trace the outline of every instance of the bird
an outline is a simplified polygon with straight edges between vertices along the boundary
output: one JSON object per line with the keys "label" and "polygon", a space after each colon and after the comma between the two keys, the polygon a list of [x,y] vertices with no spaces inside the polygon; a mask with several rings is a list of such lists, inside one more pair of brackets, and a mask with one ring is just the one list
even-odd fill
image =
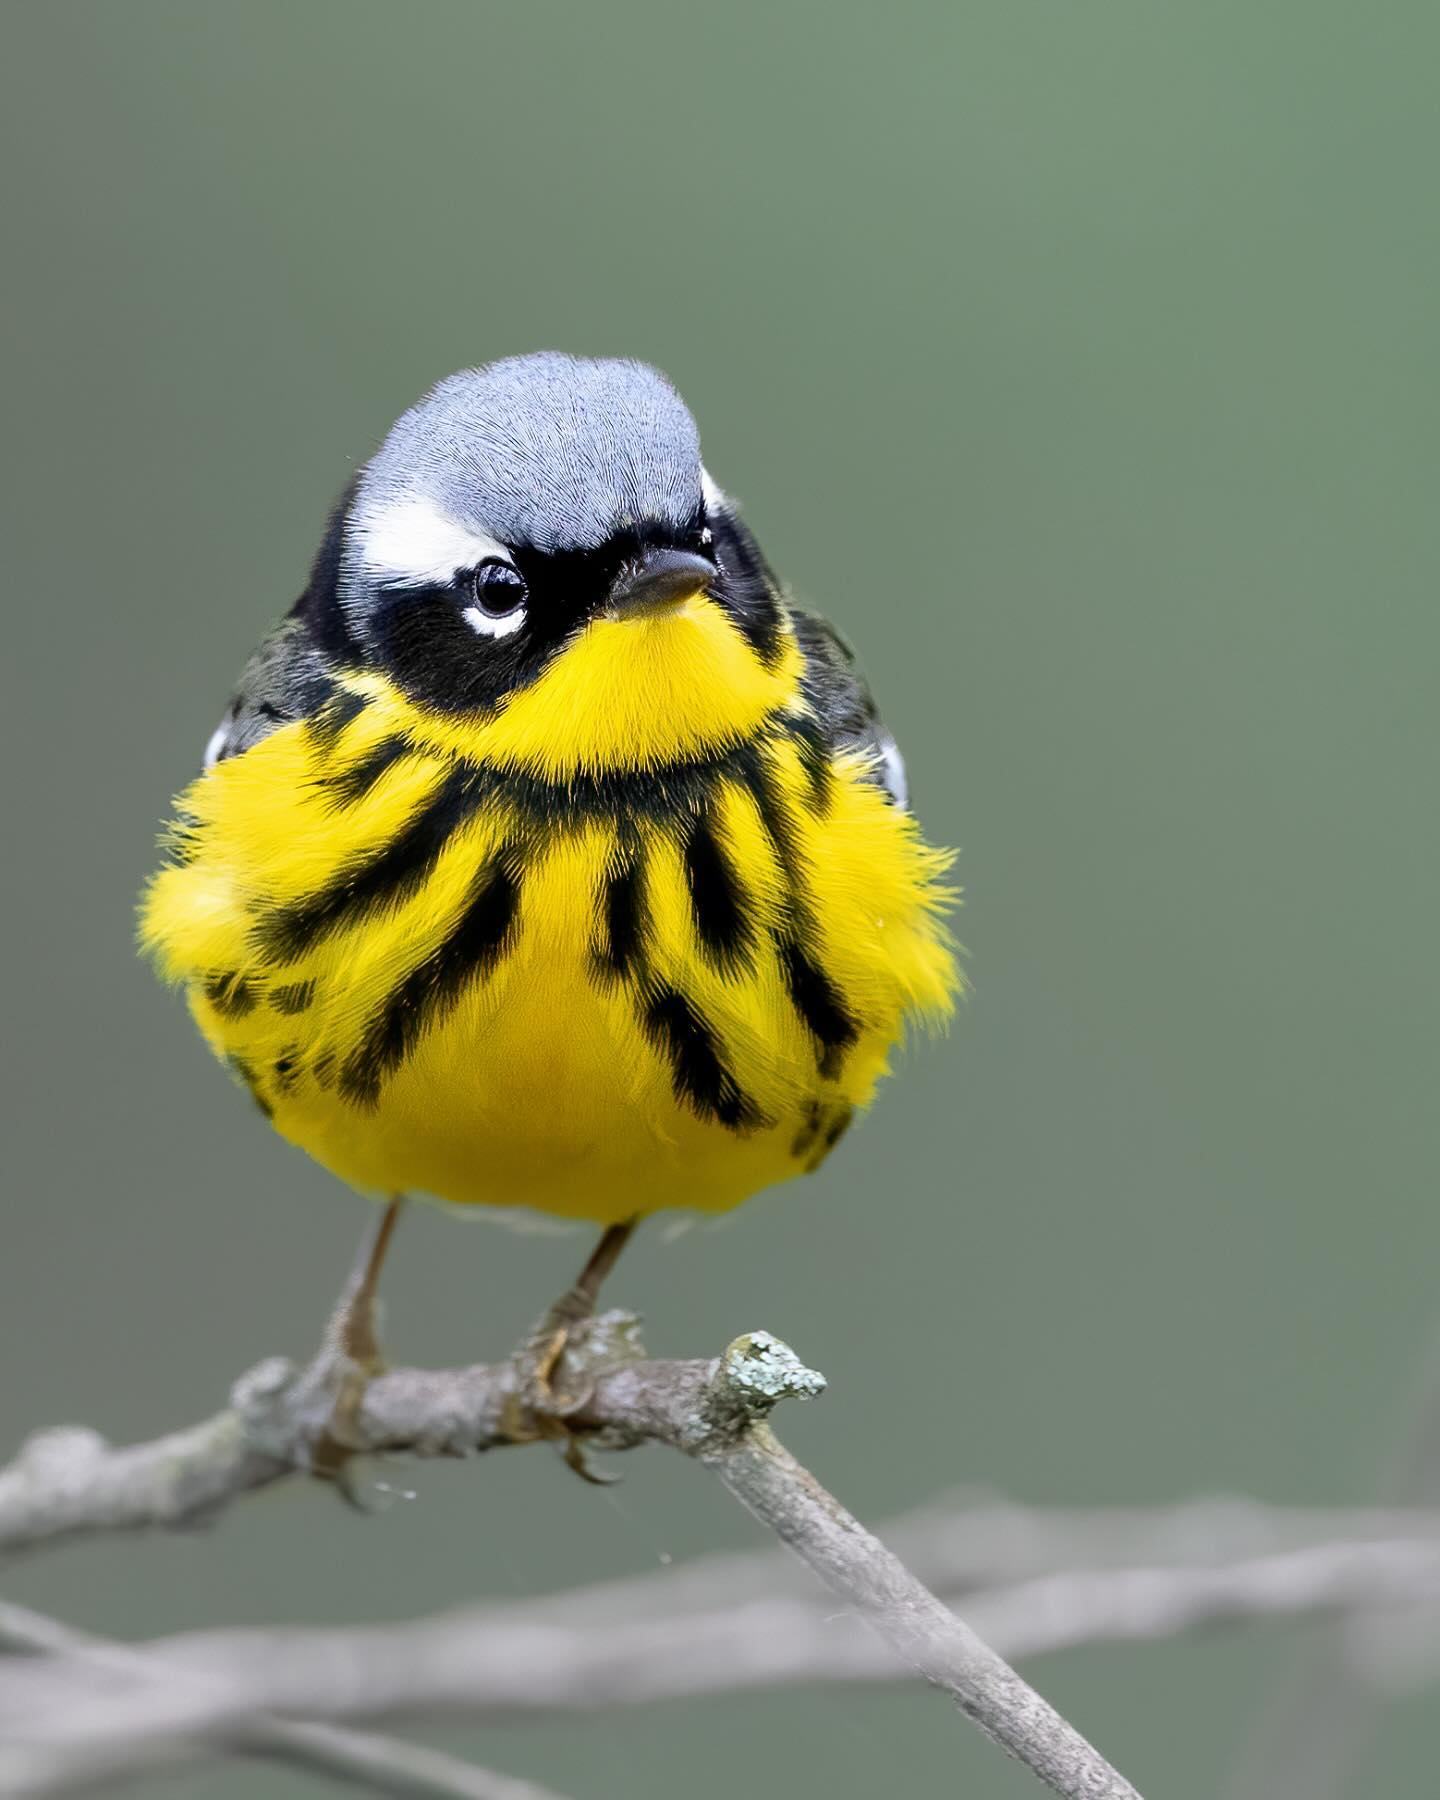
{"label": "bird", "polygon": [[[666,1208],[718,1213],[822,1164],[873,1091],[912,1024],[943,1025],[963,984],[947,922],[951,853],[926,841],[909,806],[905,765],[846,638],[778,580],[735,504],[703,465],[696,421],[668,379],[641,361],[539,352],[453,373],[401,416],[335,504],[301,597],[255,652],[174,814],[141,906],[140,941],[163,978],[182,989],[205,1041],[280,1134],[383,1209],[340,1316],[344,1349],[363,1374],[382,1366],[373,1317],[378,1277],[404,1197],[417,1193],[456,1206],[524,1207],[602,1228],[585,1271],[543,1318],[531,1373],[545,1396],[571,1335],[638,1222]],[[875,595],[881,629],[903,630],[904,592]]]}

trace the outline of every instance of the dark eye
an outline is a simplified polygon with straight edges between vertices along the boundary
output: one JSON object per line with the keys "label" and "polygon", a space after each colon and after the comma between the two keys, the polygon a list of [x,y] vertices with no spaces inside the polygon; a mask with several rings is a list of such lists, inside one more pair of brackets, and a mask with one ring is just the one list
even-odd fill
{"label": "dark eye", "polygon": [[471,578],[472,604],[464,608],[463,616],[480,635],[499,637],[519,629],[525,618],[526,584],[517,570],[508,563],[490,561],[480,565]]}
{"label": "dark eye", "polygon": [[473,577],[474,600],[482,610],[497,618],[506,616],[524,603],[526,596],[526,585],[518,571],[511,564],[492,561],[480,565]]}

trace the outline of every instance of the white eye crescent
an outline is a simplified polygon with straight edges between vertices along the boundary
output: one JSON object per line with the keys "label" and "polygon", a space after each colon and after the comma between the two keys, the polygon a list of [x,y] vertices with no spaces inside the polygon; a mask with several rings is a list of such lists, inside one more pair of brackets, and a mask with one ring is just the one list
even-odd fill
{"label": "white eye crescent", "polygon": [[492,559],[481,564],[470,578],[472,603],[463,609],[462,616],[477,634],[493,638],[505,637],[521,629],[525,622],[527,589],[523,578],[515,567],[507,561]]}

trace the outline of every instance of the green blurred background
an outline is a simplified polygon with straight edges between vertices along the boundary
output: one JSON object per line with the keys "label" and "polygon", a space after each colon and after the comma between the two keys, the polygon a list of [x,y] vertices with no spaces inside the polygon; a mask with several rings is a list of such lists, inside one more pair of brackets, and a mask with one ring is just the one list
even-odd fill
{"label": "green blurred background", "polygon": [[[681,7],[670,4],[8,4],[3,17],[5,341],[6,1192],[0,1271],[0,1438],[78,1418],[124,1440],[200,1416],[259,1354],[310,1345],[365,1216],[358,1203],[268,1132],[132,953],[132,909],[170,793],[187,780],[250,646],[297,592],[332,497],[403,406],[453,367],[539,346],[643,356],[669,371],[701,419],[709,465],[741,499],[772,559],[861,644],[933,836],[961,847],[973,996],[948,1041],[919,1051],[823,1175],[673,1241],[644,1233],[613,1291],[644,1309],[655,1353],[708,1354],[744,1327],[773,1327],[830,1375],[829,1397],[784,1419],[788,1440],[871,1520],[963,1481],[1043,1502],[1155,1501],[1221,1488],[1316,1504],[1370,1496],[1432,1328],[1440,1254],[1436,1206],[1436,452],[1435,10],[1276,0]],[[757,1538],[751,1524],[678,1457],[637,1455],[605,1496],[538,1454],[398,1471],[419,1497],[362,1520],[300,1482],[245,1504],[211,1534],[70,1548],[7,1574],[7,1593],[95,1629],[137,1635],[208,1623],[399,1618],[474,1596],[516,1597]],[[586,1797],[1037,1792],[928,1693],[732,1699],[542,1729],[438,1732],[435,1740]],[[1218,1793],[1294,1640],[1276,1630],[1049,1658],[1030,1672],[1148,1793],[1186,1800]],[[387,1279],[392,1351],[434,1363],[500,1353],[570,1274],[579,1244],[425,1214],[408,1222]],[[1361,1764],[1364,1792],[1427,1793],[1433,1718],[1412,1702]],[[239,1767],[163,1786],[212,1799],[311,1792],[297,1776]]]}

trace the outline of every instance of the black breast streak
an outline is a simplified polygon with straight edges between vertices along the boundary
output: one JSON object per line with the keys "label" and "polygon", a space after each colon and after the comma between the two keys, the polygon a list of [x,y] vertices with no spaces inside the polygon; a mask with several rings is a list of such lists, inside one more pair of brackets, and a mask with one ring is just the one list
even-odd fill
{"label": "black breast streak", "polygon": [[599,940],[595,952],[595,966],[603,983],[639,978],[644,972],[647,929],[646,875],[644,846],[636,832],[621,828],[618,858],[603,878],[599,900]]}
{"label": "black breast streak", "polygon": [[445,1017],[472,984],[493,970],[513,943],[521,881],[520,854],[512,847],[501,850],[478,874],[466,905],[447,937],[399,982],[372,1017],[358,1046],[341,1069],[339,1087],[343,1097],[365,1108],[377,1104],[384,1080],[406,1061],[425,1032]]}
{"label": "black breast streak", "polygon": [[765,1122],[754,1102],[743,1093],[722,1062],[713,1031],[686,997],[668,984],[654,986],[645,998],[641,1022],[649,1039],[669,1058],[676,1096],[703,1119],[711,1118],[737,1132],[753,1129]]}
{"label": "black breast streak", "polygon": [[696,931],[706,952],[716,965],[729,972],[749,964],[754,935],[749,895],[720,843],[709,808],[694,817],[684,835],[682,853]]}
{"label": "black breast streak", "polygon": [[315,749],[323,755],[331,751],[344,730],[370,703],[366,695],[346,689],[340,689],[332,694],[305,722],[305,734]]}
{"label": "black breast streak", "polygon": [[334,811],[344,810],[357,804],[368,795],[386,772],[412,752],[407,740],[400,736],[387,736],[355,762],[337,770],[327,769],[316,777],[327,804]]}
{"label": "black breast streak", "polygon": [[[831,763],[820,736],[792,713],[776,717],[753,739],[712,755],[656,771],[602,773],[555,782],[479,763],[455,762],[437,789],[386,846],[348,862],[322,890],[260,916],[253,930],[259,948],[274,959],[295,959],[326,937],[420,891],[455,832],[488,800],[502,800],[516,825],[517,840],[478,875],[471,899],[446,941],[400,981],[368,1023],[359,1046],[340,1067],[323,1051],[312,1066],[313,1077],[362,1107],[376,1105],[385,1079],[408,1058],[424,1031],[452,1007],[470,983],[491,971],[512,943],[520,885],[521,840],[543,843],[552,830],[608,818],[618,831],[622,850],[599,893],[595,977],[628,982],[640,1027],[669,1063],[676,1096],[699,1116],[741,1132],[768,1122],[725,1065],[714,1028],[681,991],[650,976],[646,954],[647,918],[642,824],[653,823],[673,831],[687,818],[680,844],[698,935],[716,963],[734,968],[752,957],[757,929],[746,888],[716,836],[711,808],[724,783],[733,782],[752,794],[790,892],[791,930],[776,935],[776,952],[796,1009],[819,1044],[822,1073],[828,1074],[857,1029],[834,985],[805,946],[812,939],[796,825],[770,760],[775,743],[795,743],[809,781],[808,801],[818,813],[828,804]],[[410,747],[399,737],[385,739],[355,765],[325,778],[338,807],[362,796]],[[303,1010],[314,994],[310,983],[297,983],[272,991],[280,1011]],[[333,744],[346,722],[332,715],[317,735]]]}
{"label": "black breast streak", "polygon": [[628,988],[637,1020],[644,1035],[669,1064],[675,1099],[698,1115],[742,1134],[767,1121],[725,1066],[714,1030],[688,998],[650,972],[645,847],[633,820],[622,820],[618,825],[619,856],[603,878],[598,898],[600,934],[594,956],[594,973],[603,989],[623,982]]}
{"label": "black breast streak", "polygon": [[430,876],[451,837],[475,812],[484,794],[484,784],[473,781],[465,768],[453,767],[433,794],[418,808],[407,825],[378,850],[347,862],[324,888],[300,900],[272,908],[259,917],[251,933],[260,953],[282,961],[293,961],[337,929],[348,928],[383,909],[393,907],[417,892]]}

